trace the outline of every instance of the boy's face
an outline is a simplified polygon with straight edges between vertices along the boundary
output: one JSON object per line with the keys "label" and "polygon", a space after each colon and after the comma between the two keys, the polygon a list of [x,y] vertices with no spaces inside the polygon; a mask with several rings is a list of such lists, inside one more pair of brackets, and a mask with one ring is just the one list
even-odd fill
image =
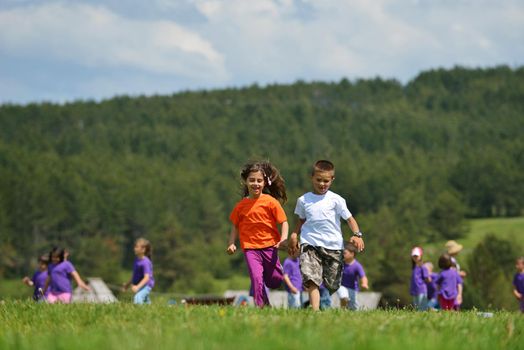
{"label": "boy's face", "polygon": [[523,272],[524,272],[524,260],[519,260],[521,259],[517,260],[515,266],[518,271]]}
{"label": "boy's face", "polygon": [[355,253],[350,251],[347,249],[345,249],[343,253],[344,261],[347,263],[349,263],[353,261],[355,257]]}
{"label": "boy's face", "polygon": [[264,188],[265,182],[263,175],[261,171],[258,171],[254,172],[250,172],[245,182],[248,189],[249,195],[252,198],[258,198],[261,194]]}
{"label": "boy's face", "polygon": [[322,195],[326,193],[329,189],[334,179],[334,172],[332,171],[318,171],[311,177],[313,188],[313,192],[316,194]]}

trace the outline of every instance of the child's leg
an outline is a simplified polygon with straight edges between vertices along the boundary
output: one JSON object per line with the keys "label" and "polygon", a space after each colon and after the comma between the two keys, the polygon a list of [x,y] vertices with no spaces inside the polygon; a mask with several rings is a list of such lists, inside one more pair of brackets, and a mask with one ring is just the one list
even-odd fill
{"label": "child's leg", "polygon": [[339,289],[337,290],[337,294],[340,300],[340,305],[342,309],[344,309],[348,307],[349,301],[349,292],[347,287],[341,285]]}
{"label": "child's leg", "polygon": [[320,309],[320,298],[319,287],[322,282],[322,264],[316,248],[307,244],[303,244],[300,248],[301,249],[300,258],[300,267],[303,280],[304,289],[309,293],[309,301],[312,309],[316,311]]}
{"label": "child's leg", "polygon": [[57,302],[58,301],[58,297],[53,293],[52,292],[48,293],[48,294],[46,298],[48,303],[53,304]]}
{"label": "child's leg", "polygon": [[246,249],[244,254],[249,273],[250,275],[251,283],[255,305],[262,307],[269,304],[268,296],[266,294],[263,276],[264,267],[263,264],[263,259],[259,249]]}
{"label": "child's leg", "polygon": [[149,296],[151,289],[149,286],[145,286],[137,292],[134,297],[134,304],[150,304]]}
{"label": "child's leg", "polygon": [[354,310],[358,310],[357,294],[358,292],[354,289],[349,288],[348,290],[349,292],[349,309]]}
{"label": "child's leg", "polygon": [[278,288],[281,286],[283,279],[283,269],[278,257],[278,250],[273,247],[269,247],[271,248],[260,249],[260,254],[263,260],[263,277],[265,285],[269,288],[274,289]]}

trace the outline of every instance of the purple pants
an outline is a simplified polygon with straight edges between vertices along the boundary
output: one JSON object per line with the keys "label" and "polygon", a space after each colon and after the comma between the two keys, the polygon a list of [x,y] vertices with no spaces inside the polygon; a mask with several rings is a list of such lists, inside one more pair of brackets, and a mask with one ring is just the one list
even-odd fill
{"label": "purple pants", "polygon": [[274,289],[280,287],[283,280],[283,270],[278,257],[278,250],[272,246],[268,248],[258,249],[246,249],[244,253],[251,281],[251,286],[255,305],[262,307],[270,304],[266,291],[266,287]]}

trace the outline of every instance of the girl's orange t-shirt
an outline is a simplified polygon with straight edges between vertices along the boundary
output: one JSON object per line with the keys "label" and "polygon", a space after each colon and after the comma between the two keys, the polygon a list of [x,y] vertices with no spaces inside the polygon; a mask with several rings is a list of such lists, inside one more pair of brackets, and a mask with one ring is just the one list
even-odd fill
{"label": "girl's orange t-shirt", "polygon": [[242,249],[261,249],[276,245],[280,240],[280,234],[276,225],[287,221],[287,217],[280,203],[273,197],[267,194],[261,194],[258,199],[245,198],[238,202],[230,215],[230,221],[239,229],[239,238]]}

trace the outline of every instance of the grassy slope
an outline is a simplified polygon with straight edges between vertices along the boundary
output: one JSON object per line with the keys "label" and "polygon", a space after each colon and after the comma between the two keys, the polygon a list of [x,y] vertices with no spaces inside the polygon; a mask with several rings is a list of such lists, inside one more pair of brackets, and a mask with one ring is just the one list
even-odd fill
{"label": "grassy slope", "polygon": [[496,312],[493,318],[484,318],[474,313],[416,313],[408,311],[379,311],[354,313],[334,310],[318,313],[307,311],[289,311],[278,309],[263,309],[222,307],[171,307],[163,305],[140,307],[123,303],[116,305],[49,305],[26,302],[7,302],[0,305],[0,348],[32,349],[37,348],[77,349],[114,348],[139,349],[143,348],[158,349],[188,348],[195,349],[233,349],[237,348],[264,349],[316,349],[320,348],[413,349],[518,349],[524,346],[524,318],[518,313]]}

